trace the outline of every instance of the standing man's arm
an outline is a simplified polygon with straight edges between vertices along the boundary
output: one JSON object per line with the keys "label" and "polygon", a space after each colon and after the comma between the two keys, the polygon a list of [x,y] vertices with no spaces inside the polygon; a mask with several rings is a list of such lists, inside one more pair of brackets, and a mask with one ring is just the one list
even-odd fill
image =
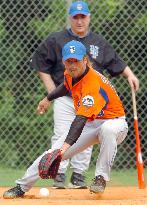
{"label": "standing man's arm", "polygon": [[56,54],[54,46],[55,44],[53,39],[49,36],[48,38],[41,43],[34,53],[30,62],[30,64],[31,68],[36,69],[38,72],[38,74],[44,85],[48,93],[52,92],[56,87],[51,75],[53,68],[54,70],[54,66],[56,63]]}
{"label": "standing man's arm", "polygon": [[123,72],[122,73],[123,76],[126,77],[131,87],[132,88],[136,91],[140,90],[139,89],[139,81],[137,77],[135,75],[131,70],[129,67],[130,66],[126,66]]}
{"label": "standing man's arm", "polygon": [[51,77],[51,75],[46,73],[40,72],[38,72],[40,78],[43,82],[44,85],[47,90],[48,93],[51,93],[56,87],[54,82]]}
{"label": "standing man's arm", "polygon": [[135,91],[138,91],[139,87],[139,81],[138,79],[133,72],[129,67],[120,57],[108,42],[104,40],[105,45],[104,52],[104,66],[107,70],[111,76],[116,76],[121,74],[122,76],[126,77],[132,89],[133,87]]}

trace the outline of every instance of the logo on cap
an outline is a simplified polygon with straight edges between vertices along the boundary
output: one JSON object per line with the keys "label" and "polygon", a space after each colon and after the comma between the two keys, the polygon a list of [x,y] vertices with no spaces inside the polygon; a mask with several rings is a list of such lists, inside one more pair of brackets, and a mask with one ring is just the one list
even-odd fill
{"label": "logo on cap", "polygon": [[82,5],[81,4],[77,4],[77,10],[82,10]]}
{"label": "logo on cap", "polygon": [[69,50],[70,48],[70,52],[71,54],[75,53],[75,46],[70,46]]}
{"label": "logo on cap", "polygon": [[86,54],[86,47],[80,42],[75,40],[71,40],[73,41],[70,41],[64,45],[64,47],[62,49],[62,54],[63,60],[66,60],[70,58],[74,58],[78,60],[82,60],[83,58]]}

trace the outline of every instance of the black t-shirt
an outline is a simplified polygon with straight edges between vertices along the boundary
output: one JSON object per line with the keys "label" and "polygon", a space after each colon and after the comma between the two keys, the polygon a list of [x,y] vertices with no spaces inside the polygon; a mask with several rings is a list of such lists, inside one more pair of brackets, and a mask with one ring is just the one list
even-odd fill
{"label": "black t-shirt", "polygon": [[105,39],[100,35],[94,33],[90,31],[87,36],[81,38],[73,34],[71,30],[66,29],[64,30],[59,32],[55,32],[50,35],[47,39],[42,42],[33,55],[33,56],[30,63],[31,67],[41,72],[47,73],[50,74],[56,85],[57,86],[61,83],[63,82],[64,77],[63,72],[64,74],[64,67],[62,63],[62,47],[68,42],[72,40],[77,40],[84,44],[87,50],[87,53],[93,65],[93,68],[102,74],[105,68],[111,76],[115,76],[118,75],[123,72],[123,71],[127,65],[126,64],[118,55],[115,51]]}

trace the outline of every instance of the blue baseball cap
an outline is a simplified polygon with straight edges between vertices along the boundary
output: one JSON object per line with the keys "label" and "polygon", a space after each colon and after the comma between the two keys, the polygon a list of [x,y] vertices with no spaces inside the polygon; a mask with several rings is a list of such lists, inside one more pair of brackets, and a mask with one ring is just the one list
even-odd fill
{"label": "blue baseball cap", "polygon": [[70,7],[69,11],[69,15],[72,16],[76,16],[74,15],[81,14],[86,15],[90,14],[90,13],[87,3],[86,3],[82,1],[76,1],[78,2],[73,2]]}
{"label": "blue baseball cap", "polygon": [[62,49],[62,54],[63,60],[68,60],[66,59],[73,58],[78,60],[82,60],[83,58],[86,54],[86,48],[82,43],[78,41],[73,40],[71,41],[67,43],[66,43]]}

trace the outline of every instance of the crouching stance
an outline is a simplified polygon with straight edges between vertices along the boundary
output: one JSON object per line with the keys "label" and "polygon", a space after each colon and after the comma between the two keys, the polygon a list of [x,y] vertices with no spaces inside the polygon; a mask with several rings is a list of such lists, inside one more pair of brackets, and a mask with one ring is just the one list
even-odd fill
{"label": "crouching stance", "polygon": [[[63,63],[65,67],[64,82],[59,86],[39,103],[37,110],[40,115],[46,112],[50,105],[52,100],[70,93],[73,98],[76,116],[71,125],[69,132],[67,136],[61,136],[52,147],[51,149],[43,153],[42,157],[37,158],[35,163],[38,163],[39,169],[30,186],[19,183],[19,180],[16,180],[17,186],[9,190],[4,193],[4,198],[22,197],[26,191],[28,191],[39,178],[39,174],[43,178],[54,178],[57,174],[60,161],[68,159],[94,144],[100,144],[100,152],[97,159],[95,173],[95,177],[90,187],[90,191],[96,193],[103,193],[106,186],[106,181],[110,181],[110,173],[117,151],[117,145],[121,143],[125,138],[127,134],[128,128],[122,103],[115,89],[108,79],[93,69],[88,57],[86,54],[86,48],[81,42],[73,40],[64,45],[62,51]],[[48,170],[44,169],[50,160],[53,155],[53,162]],[[30,169],[33,168],[33,164]]]}

